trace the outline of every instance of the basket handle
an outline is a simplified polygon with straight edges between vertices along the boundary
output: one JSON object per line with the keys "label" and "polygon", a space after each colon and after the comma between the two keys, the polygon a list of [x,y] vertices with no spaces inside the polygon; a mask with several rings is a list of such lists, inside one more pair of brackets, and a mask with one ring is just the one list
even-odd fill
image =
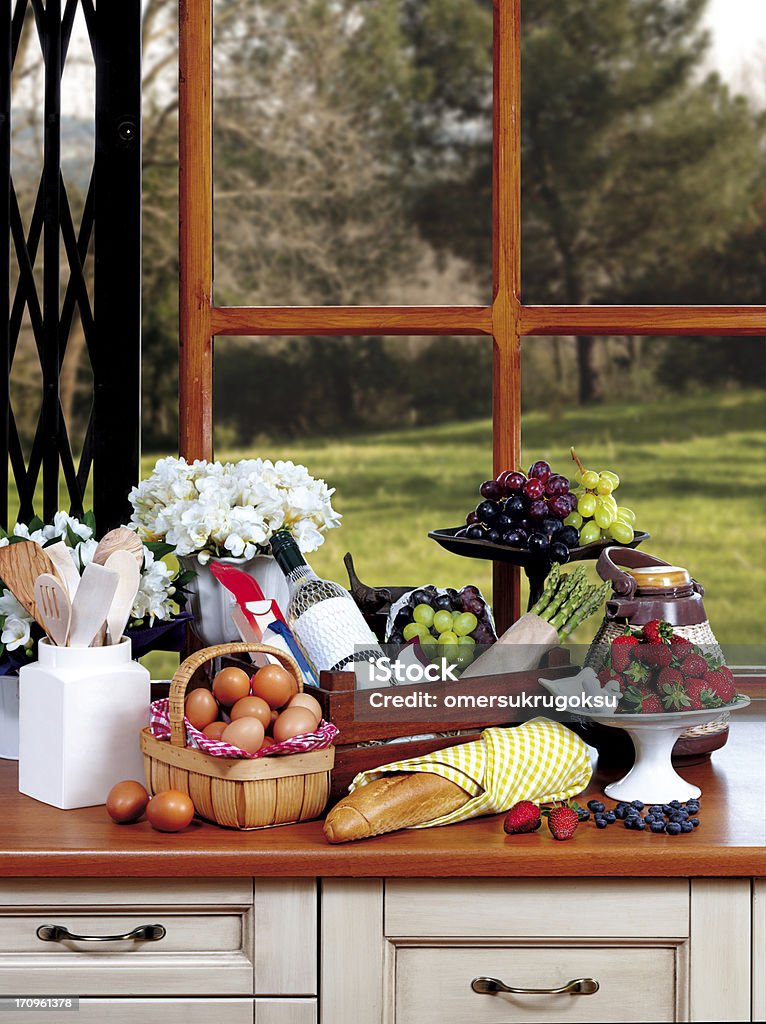
{"label": "basket handle", "polygon": [[271,646],[253,642],[239,642],[220,644],[205,648],[187,657],[180,665],[170,682],[169,707],[169,716],[171,732],[171,746],[186,747],[186,734],[184,724],[184,704],[187,685],[196,670],[206,663],[218,657],[229,655],[247,653],[264,653],[276,658],[279,662],[295,679],[299,692],[303,690],[303,678],[297,664],[290,655]]}

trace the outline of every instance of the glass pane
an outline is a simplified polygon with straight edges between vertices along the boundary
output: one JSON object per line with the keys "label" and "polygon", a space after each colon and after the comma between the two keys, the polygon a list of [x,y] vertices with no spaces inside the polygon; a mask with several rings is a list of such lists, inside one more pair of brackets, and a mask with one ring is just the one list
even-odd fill
{"label": "glass pane", "polygon": [[766,208],[763,203],[765,176],[762,154],[765,140],[763,57],[766,34],[766,6],[749,0],[615,0],[605,4],[536,0],[523,4],[522,78],[523,298],[528,303],[761,304],[766,298]]}
{"label": "glass pane", "polygon": [[[587,468],[614,471],[619,477],[618,504],[634,509],[637,527],[652,535],[640,548],[688,571],[705,586],[704,602],[712,629],[722,644],[758,643],[766,610],[766,463],[762,457],[766,446],[766,349],[762,338],[597,338],[593,358],[604,387],[605,401],[576,405],[572,400],[582,368],[578,363],[577,338],[526,338],[523,344],[523,466],[541,458],[550,461],[554,469],[571,477],[575,468],[568,454],[573,445]],[[580,643],[589,642],[598,624],[592,619],[575,636]]]}
{"label": "glass pane", "polygon": [[455,0],[449,4],[428,0],[337,0],[266,0],[257,4],[231,0],[214,0],[214,130],[215,300],[217,304],[399,304],[486,303],[491,297],[491,188],[492,0]]}
{"label": "glass pane", "polygon": [[341,529],[328,531],[325,543],[310,556],[311,565],[322,575],[347,583],[342,555],[350,550],[361,580],[375,586],[436,583],[445,586],[476,583],[489,598],[490,563],[469,561],[448,553],[427,537],[429,530],[461,524],[480,482],[492,471],[491,402],[492,342],[487,338],[338,338],[218,339],[216,346],[215,456],[223,461],[251,458],[292,459],[337,489],[332,504],[344,516]]}

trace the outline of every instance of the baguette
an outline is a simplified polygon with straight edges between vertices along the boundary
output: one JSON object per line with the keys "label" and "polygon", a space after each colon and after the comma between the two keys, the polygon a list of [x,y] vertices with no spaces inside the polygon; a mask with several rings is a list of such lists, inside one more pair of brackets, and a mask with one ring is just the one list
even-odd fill
{"label": "baguette", "polygon": [[345,797],[328,813],[324,825],[324,834],[331,844],[370,837],[424,823],[456,810],[470,799],[465,790],[449,780],[430,772],[414,772],[388,775],[364,785]]}

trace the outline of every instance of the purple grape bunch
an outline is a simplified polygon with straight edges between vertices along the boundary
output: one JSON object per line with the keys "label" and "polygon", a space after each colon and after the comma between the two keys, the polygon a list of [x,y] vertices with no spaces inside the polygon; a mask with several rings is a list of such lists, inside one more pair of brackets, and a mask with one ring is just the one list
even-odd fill
{"label": "purple grape bunch", "polygon": [[526,474],[516,470],[501,472],[496,479],[484,481],[480,487],[481,502],[466,517],[466,525],[456,534],[471,539],[481,539],[510,547],[519,548],[560,563],[568,561],[571,549],[579,546],[579,530],[563,522],[577,507],[578,497],[571,492],[569,478],[553,472],[546,461],[536,461]]}

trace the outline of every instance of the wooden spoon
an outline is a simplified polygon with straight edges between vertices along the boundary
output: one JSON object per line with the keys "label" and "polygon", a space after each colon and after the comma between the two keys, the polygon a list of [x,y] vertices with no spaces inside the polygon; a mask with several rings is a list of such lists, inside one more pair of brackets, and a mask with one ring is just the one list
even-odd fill
{"label": "wooden spoon", "polygon": [[54,564],[43,548],[33,541],[23,540],[0,548],[0,578],[24,608],[42,627],[46,628],[42,615],[38,611],[36,604],[34,590],[35,579],[43,573],[48,573],[58,579]]}
{"label": "wooden spoon", "polygon": [[34,593],[37,607],[44,620],[44,627],[50,639],[58,646],[66,646],[71,621],[72,607],[70,599],[65,587],[59,579],[47,573],[42,573],[36,580],[34,586]]}
{"label": "wooden spoon", "polygon": [[119,527],[105,534],[99,543],[94,554],[92,561],[100,565],[105,565],[109,557],[114,551],[123,550],[130,552],[137,562],[139,569],[143,567],[144,553],[143,543],[136,532],[126,527]]}
{"label": "wooden spoon", "polygon": [[116,550],[109,557],[106,563],[106,568],[119,574],[119,581],[116,592],[109,608],[106,621],[109,634],[109,640],[111,644],[119,643],[122,637],[133,606],[140,581],[140,570],[131,552],[124,550]]}
{"label": "wooden spoon", "polygon": [[80,582],[80,575],[73,561],[70,553],[72,549],[61,540],[55,544],[46,546],[44,550],[54,564],[58,574],[66,587],[70,600],[73,599]]}

